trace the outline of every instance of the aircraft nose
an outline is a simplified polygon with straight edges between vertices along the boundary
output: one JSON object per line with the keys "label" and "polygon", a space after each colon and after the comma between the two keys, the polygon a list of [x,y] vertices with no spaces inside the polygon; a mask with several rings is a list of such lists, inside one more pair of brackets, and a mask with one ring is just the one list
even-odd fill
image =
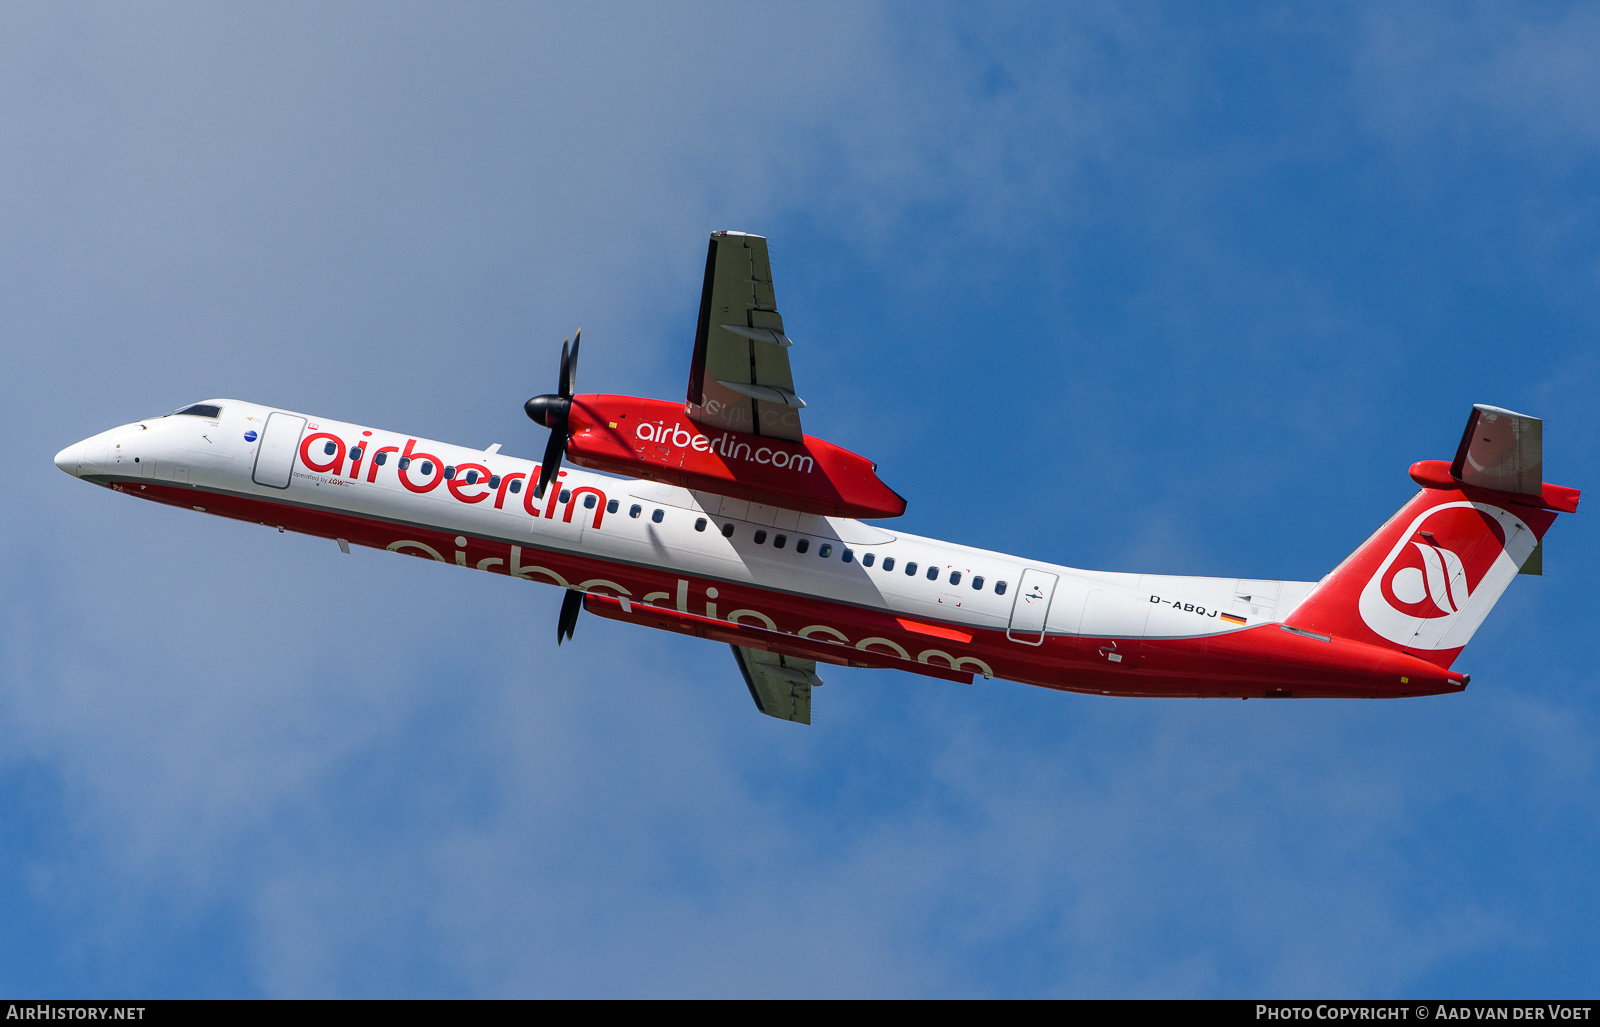
{"label": "aircraft nose", "polygon": [[57,453],[54,459],[55,465],[63,471],[75,477],[78,476],[84,450],[84,446],[81,442],[67,447]]}

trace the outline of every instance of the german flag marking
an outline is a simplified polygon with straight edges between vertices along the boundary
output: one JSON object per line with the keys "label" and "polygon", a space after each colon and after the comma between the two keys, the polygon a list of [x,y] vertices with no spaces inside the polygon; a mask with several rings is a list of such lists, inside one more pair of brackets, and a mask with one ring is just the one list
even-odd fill
{"label": "german flag marking", "polygon": [[1232,624],[1241,625],[1247,624],[1246,618],[1226,613],[1221,613],[1220,618]]}

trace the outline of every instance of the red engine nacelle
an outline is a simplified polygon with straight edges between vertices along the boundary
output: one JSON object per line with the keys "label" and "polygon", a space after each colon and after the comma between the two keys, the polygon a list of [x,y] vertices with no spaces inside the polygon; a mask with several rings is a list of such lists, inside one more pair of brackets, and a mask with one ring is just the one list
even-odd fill
{"label": "red engine nacelle", "polygon": [[814,514],[863,518],[897,517],[904,513],[906,501],[878,479],[871,460],[808,434],[799,442],[731,431],[711,430],[689,419],[680,403],[616,395],[578,395],[571,400],[566,458],[581,466]]}

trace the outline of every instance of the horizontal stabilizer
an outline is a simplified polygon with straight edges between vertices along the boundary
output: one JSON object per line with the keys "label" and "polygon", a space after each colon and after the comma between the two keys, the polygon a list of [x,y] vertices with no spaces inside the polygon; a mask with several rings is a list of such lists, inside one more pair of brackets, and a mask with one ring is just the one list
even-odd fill
{"label": "horizontal stabilizer", "polygon": [[1459,448],[1451,467],[1453,477],[1468,485],[1515,494],[1538,496],[1542,493],[1542,420],[1485,404],[1474,405]]}

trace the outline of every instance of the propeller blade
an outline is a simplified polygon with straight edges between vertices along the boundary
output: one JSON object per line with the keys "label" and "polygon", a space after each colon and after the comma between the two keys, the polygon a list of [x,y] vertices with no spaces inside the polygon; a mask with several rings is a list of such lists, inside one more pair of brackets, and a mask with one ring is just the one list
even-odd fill
{"label": "propeller blade", "polygon": [[543,459],[539,482],[534,491],[534,498],[543,500],[547,486],[559,473],[567,439],[565,423],[558,429],[552,427]]}
{"label": "propeller blade", "polygon": [[584,593],[578,590],[568,589],[564,597],[558,621],[557,641],[559,646],[563,640],[572,638],[578,616],[581,611]]}
{"label": "propeller blade", "polygon": [[564,361],[560,394],[565,397],[570,399],[575,393],[579,346],[581,339],[581,327],[573,335],[570,361]]}
{"label": "propeller blade", "polygon": [[569,431],[570,402],[574,394],[578,352],[581,336],[581,327],[572,338],[563,340],[557,394],[536,396],[525,402],[524,409],[528,417],[550,429],[539,481],[533,492],[535,498],[543,500],[548,485],[559,474]]}

